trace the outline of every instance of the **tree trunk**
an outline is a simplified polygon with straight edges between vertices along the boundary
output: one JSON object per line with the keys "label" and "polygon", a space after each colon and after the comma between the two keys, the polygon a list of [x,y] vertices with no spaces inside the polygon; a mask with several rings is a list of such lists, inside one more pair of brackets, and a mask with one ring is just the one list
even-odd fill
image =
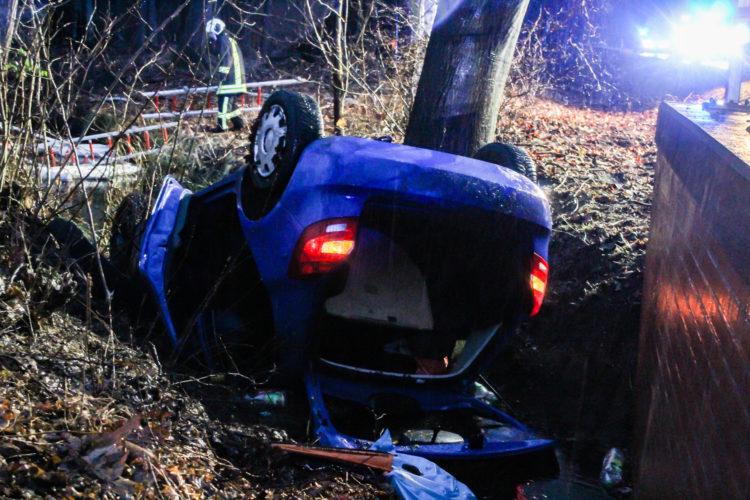
{"label": "tree trunk", "polygon": [[18,0],[0,0],[0,45],[4,48],[9,48],[15,33],[16,22],[18,17]]}
{"label": "tree trunk", "polygon": [[450,0],[441,0],[426,53],[415,99],[405,137],[404,144],[470,156],[486,143],[494,141],[498,111],[516,43],[529,0],[466,0],[450,13],[457,2]]}
{"label": "tree trunk", "polygon": [[181,32],[177,36],[178,42],[189,47],[192,54],[205,54],[206,50],[205,43],[206,38],[205,29],[206,22],[213,16],[214,12],[215,3],[193,0],[186,8],[183,17],[183,23]]}
{"label": "tree trunk", "polygon": [[345,79],[345,60],[344,37],[346,36],[345,27],[345,21],[348,14],[348,0],[339,0],[336,15],[333,38],[334,46],[334,67],[332,68],[331,83],[333,94],[333,99],[334,131],[335,135],[342,135],[342,121],[344,109],[344,104],[346,88]]}

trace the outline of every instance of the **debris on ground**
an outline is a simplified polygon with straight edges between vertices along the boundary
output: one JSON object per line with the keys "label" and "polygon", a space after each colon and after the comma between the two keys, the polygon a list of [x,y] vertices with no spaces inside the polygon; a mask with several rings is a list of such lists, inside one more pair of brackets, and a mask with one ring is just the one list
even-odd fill
{"label": "debris on ground", "polygon": [[74,262],[67,262],[52,239],[45,237],[42,225],[16,205],[4,203],[0,226],[0,372],[0,496],[15,498],[320,498],[388,498],[392,493],[381,476],[327,463],[317,467],[274,459],[270,443],[289,440],[285,432],[260,425],[229,425],[209,417],[202,403],[187,394],[163,372],[157,356],[147,349],[138,349],[123,344],[112,332],[110,323],[91,308],[83,318],[70,315],[63,307],[76,293],[85,298],[85,282]]}
{"label": "debris on ground", "polygon": [[466,485],[460,482],[436,464],[424,458],[407,454],[394,453],[395,448],[390,433],[387,429],[380,438],[372,445],[371,450],[393,453],[392,470],[386,474],[400,498],[406,500],[439,499],[476,500],[476,497]]}
{"label": "debris on ground", "polygon": [[406,500],[433,499],[446,499],[475,500],[476,498],[469,488],[434,463],[424,458],[408,454],[395,453],[395,446],[387,429],[380,438],[368,450],[356,449],[304,446],[289,444],[272,444],[273,448],[285,451],[299,456],[357,465],[385,472],[399,498]]}

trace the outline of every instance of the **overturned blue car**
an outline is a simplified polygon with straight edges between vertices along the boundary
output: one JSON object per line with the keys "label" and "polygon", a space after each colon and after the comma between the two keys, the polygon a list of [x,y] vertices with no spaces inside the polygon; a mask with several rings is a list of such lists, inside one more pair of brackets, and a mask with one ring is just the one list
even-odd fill
{"label": "overturned blue car", "polygon": [[550,452],[552,444],[476,395],[476,381],[522,321],[539,310],[545,293],[551,220],[548,200],[534,181],[533,163],[521,149],[498,143],[483,147],[474,159],[377,140],[348,137],[322,138],[322,119],[312,98],[283,90],[267,99],[253,127],[247,168],[195,194],[168,176],[144,224],[126,224],[136,202],[127,198],[116,215],[111,248],[111,261],[124,272],[136,273],[146,284],[173,349],[202,359],[209,367],[220,365],[226,356],[245,361],[266,356],[286,380],[305,381],[315,434],[323,446],[367,448],[387,426],[398,451],[422,456],[454,469],[471,469],[474,462]]}

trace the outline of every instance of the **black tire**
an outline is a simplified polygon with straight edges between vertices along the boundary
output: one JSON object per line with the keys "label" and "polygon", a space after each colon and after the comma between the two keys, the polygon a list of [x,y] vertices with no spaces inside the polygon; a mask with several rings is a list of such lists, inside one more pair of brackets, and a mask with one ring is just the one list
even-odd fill
{"label": "black tire", "polygon": [[536,183],[537,181],[537,176],[535,164],[527,152],[523,149],[519,147],[502,143],[496,142],[485,145],[475,153],[474,158],[499,165],[510,169],[520,173]]}
{"label": "black tire", "polygon": [[[292,91],[281,90],[272,94],[265,102],[251,129],[250,140],[250,154],[248,158],[248,171],[256,188],[270,190],[274,198],[279,197],[289,180],[300,156],[305,147],[323,136],[323,125],[321,113],[316,103],[311,97]],[[280,135],[281,127],[286,127],[285,135]],[[280,110],[283,114],[279,115]]]}
{"label": "black tire", "polygon": [[113,266],[123,274],[131,277],[135,276],[137,265],[141,237],[148,217],[148,201],[146,196],[140,193],[131,193],[124,198],[118,207],[113,218],[109,249],[109,259]]}

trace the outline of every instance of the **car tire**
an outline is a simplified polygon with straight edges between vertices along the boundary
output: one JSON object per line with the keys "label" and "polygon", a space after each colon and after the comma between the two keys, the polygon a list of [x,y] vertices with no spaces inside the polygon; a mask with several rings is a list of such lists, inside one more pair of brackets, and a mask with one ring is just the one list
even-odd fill
{"label": "car tire", "polygon": [[148,217],[148,200],[146,196],[140,193],[131,193],[124,198],[118,207],[113,218],[109,249],[109,260],[120,272],[127,276],[134,276],[138,265],[138,257],[141,237],[145,226],[145,222]]}
{"label": "car tire", "polygon": [[533,161],[527,152],[523,149],[513,145],[496,142],[485,145],[475,153],[474,158],[499,165],[515,171],[525,176],[536,183],[537,179],[536,167]]}
{"label": "car tire", "polygon": [[309,96],[290,91],[282,90],[274,93],[265,101],[252,127],[250,137],[250,154],[248,158],[248,169],[255,187],[260,189],[269,190],[276,196],[280,196],[288,181],[304,148],[312,142],[322,137],[323,131],[322,116],[316,102]]}

